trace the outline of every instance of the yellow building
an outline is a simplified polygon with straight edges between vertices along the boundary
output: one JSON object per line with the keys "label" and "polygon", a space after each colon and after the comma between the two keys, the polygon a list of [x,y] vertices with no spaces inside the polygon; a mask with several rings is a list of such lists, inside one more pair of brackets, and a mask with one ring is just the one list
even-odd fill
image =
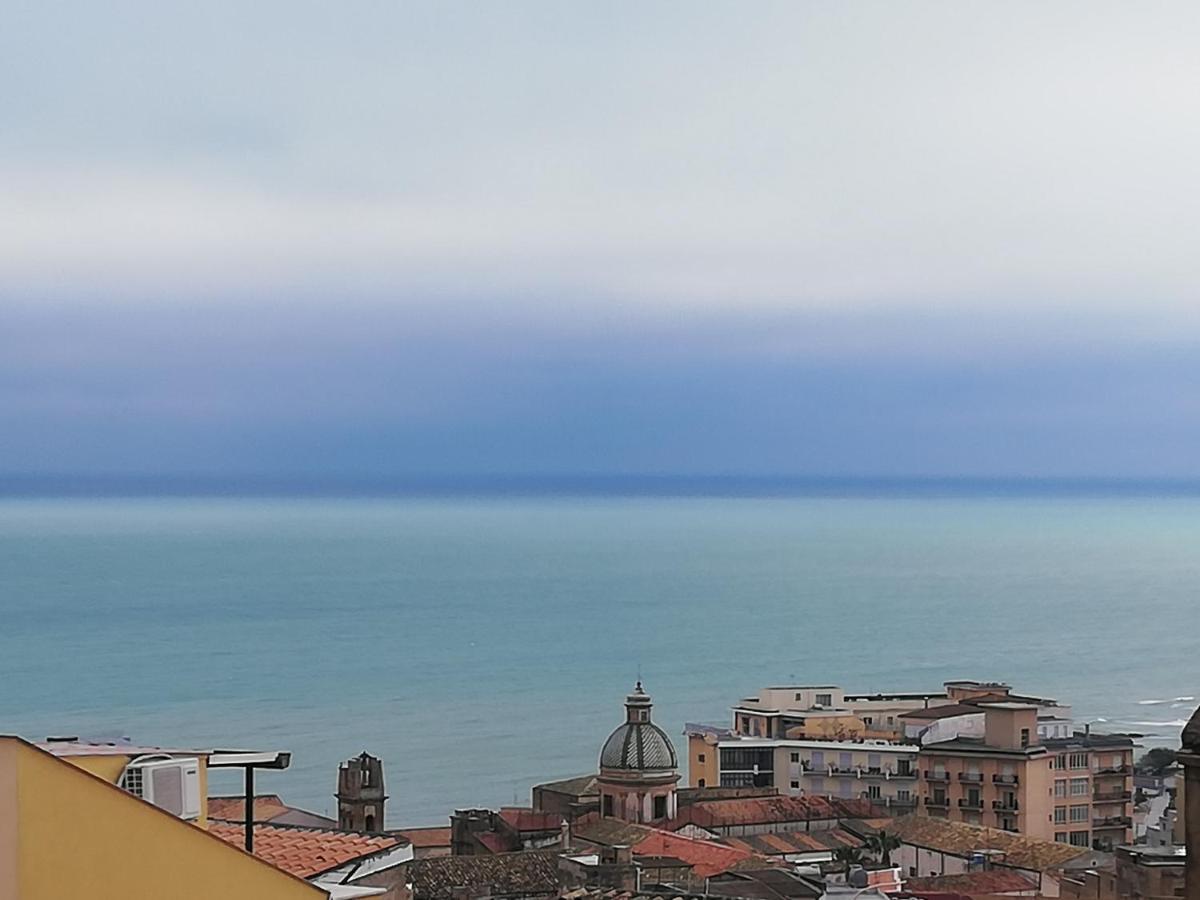
{"label": "yellow building", "polygon": [[[180,900],[326,900],[327,891],[278,869],[230,845],[183,818],[136,797],[116,785],[131,760],[128,752],[82,752],[82,748],[59,747],[57,754],[16,737],[0,736],[0,900],[63,900],[86,897],[90,900],[127,900],[145,898]],[[201,823],[204,817],[202,789],[194,822]],[[164,792],[173,787],[174,772],[161,779]],[[202,764],[196,774],[200,786],[205,782]]]}

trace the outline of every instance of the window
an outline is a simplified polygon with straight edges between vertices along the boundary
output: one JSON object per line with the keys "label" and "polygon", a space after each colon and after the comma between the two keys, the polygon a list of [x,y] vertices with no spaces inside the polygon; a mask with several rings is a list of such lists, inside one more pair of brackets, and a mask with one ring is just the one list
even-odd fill
{"label": "window", "polygon": [[815,794],[822,794],[825,790],[824,777],[811,777],[809,780],[810,791]]}
{"label": "window", "polygon": [[824,693],[822,694],[817,694],[815,700],[815,705],[823,707],[828,707],[832,706],[832,695],[828,693]]}
{"label": "window", "polygon": [[868,716],[864,716],[863,721],[865,725],[869,726],[873,724],[873,718]]}
{"label": "window", "polygon": [[1054,809],[1053,820],[1054,824],[1065,824],[1067,821],[1067,807],[1057,807]]}
{"label": "window", "polygon": [[374,832],[375,828],[375,817],[372,815],[367,815],[365,818],[365,830],[368,832]]}
{"label": "window", "polygon": [[800,782],[797,780],[791,780],[790,785],[791,789],[796,790],[800,789]]}
{"label": "window", "polygon": [[1085,805],[1071,805],[1069,820],[1073,823],[1087,822],[1089,817],[1089,807]]}
{"label": "window", "polygon": [[1074,769],[1084,769],[1088,768],[1088,754],[1086,753],[1073,753],[1069,754],[1068,763],[1069,768]]}
{"label": "window", "polygon": [[706,760],[705,754],[701,753],[702,754],[698,754],[697,759],[699,763],[704,763]]}
{"label": "window", "polygon": [[908,759],[901,759],[897,761],[897,774],[904,775],[910,775],[913,773],[912,766],[912,761]]}
{"label": "window", "polygon": [[797,751],[790,754],[790,759],[791,763],[795,764],[800,762],[800,755]]}
{"label": "window", "polygon": [[1089,792],[1089,782],[1087,778],[1072,778],[1070,781],[1070,796],[1086,796]]}
{"label": "window", "polygon": [[1068,783],[1067,779],[1056,779],[1054,783],[1054,797],[1059,798],[1063,798],[1067,796],[1067,787]]}
{"label": "window", "polygon": [[1023,748],[1028,748],[1030,741],[1030,728],[1022,728],[1020,731],[1020,746]]}
{"label": "window", "polygon": [[868,790],[867,795],[869,799],[881,799],[882,796],[881,791],[881,787],[877,784],[868,785]]}
{"label": "window", "polygon": [[1090,846],[1089,836],[1089,832],[1085,831],[1072,831],[1069,836],[1069,843],[1073,846],[1086,848]]}
{"label": "window", "polygon": [[803,694],[800,692],[796,692],[794,696],[794,701],[799,702],[803,700]]}
{"label": "window", "polygon": [[1068,843],[1068,836],[1067,832],[1054,832],[1054,841],[1062,843]]}
{"label": "window", "polygon": [[897,799],[901,801],[907,801],[911,800],[911,792],[907,789],[899,789],[897,792]]}
{"label": "window", "polygon": [[605,794],[602,799],[602,815],[606,817],[612,817],[614,814],[613,796]]}
{"label": "window", "polygon": [[706,781],[703,777],[698,780],[698,787],[702,789],[706,787]]}
{"label": "window", "polygon": [[657,796],[653,798],[653,814],[655,819],[664,819],[667,815],[667,796]]}

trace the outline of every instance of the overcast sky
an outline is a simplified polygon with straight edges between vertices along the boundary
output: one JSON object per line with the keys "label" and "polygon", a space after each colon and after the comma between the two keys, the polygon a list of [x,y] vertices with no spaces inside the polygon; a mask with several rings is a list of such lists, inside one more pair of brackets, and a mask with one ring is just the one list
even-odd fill
{"label": "overcast sky", "polygon": [[1125,476],[1200,477],[1200,178],[1200,10],[1192,3],[551,3],[39,2],[9,7],[0,48],[0,473],[326,473],[334,475],[640,473]]}

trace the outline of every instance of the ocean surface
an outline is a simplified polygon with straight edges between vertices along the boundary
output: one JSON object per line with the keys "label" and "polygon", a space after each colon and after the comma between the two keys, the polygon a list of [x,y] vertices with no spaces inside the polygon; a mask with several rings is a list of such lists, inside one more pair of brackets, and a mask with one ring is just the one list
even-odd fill
{"label": "ocean surface", "polygon": [[[972,496],[725,498],[507,496],[490,498],[288,499],[0,499],[0,731],[25,735],[125,736],[152,744],[287,749],[294,754],[290,770],[260,775],[258,788],[317,811],[331,811],[337,763],[365,749],[385,759],[390,827],[441,822],[455,806],[527,803],[531,783],[592,771],[601,742],[622,717],[622,698],[640,674],[655,701],[655,719],[677,738],[685,721],[727,722],[731,703],[769,683],[833,682],[855,691],[932,689],[951,678],[997,679],[1074,705],[1077,718],[1101,729],[1145,732],[1147,745],[1174,744],[1200,690],[1200,499],[1194,497]],[[214,789],[236,792],[238,784],[214,778]]]}

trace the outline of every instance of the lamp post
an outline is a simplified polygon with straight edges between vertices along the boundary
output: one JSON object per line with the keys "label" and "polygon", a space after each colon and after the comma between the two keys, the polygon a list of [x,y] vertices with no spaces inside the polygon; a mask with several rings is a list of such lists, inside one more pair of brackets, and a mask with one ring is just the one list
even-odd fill
{"label": "lamp post", "polygon": [[290,753],[279,751],[254,752],[246,751],[213,751],[209,758],[208,768],[242,768],[244,772],[244,845],[247,852],[253,854],[254,788],[254,769],[265,769],[284,770],[290,765]]}

